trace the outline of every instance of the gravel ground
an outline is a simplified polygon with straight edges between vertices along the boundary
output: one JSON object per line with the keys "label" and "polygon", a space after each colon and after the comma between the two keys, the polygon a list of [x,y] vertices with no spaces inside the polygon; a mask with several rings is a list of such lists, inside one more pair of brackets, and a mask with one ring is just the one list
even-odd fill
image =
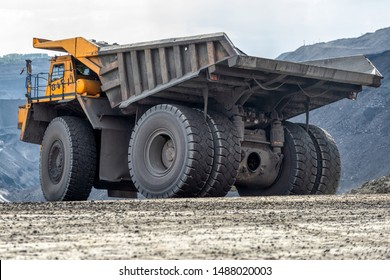
{"label": "gravel ground", "polygon": [[390,175],[386,176],[384,176],[374,180],[372,180],[363,184],[363,185],[358,188],[354,189],[349,192],[351,194],[390,194]]}
{"label": "gravel ground", "polygon": [[0,259],[7,259],[386,259],[390,259],[390,195],[343,195],[339,196],[298,196],[276,197],[187,199],[100,201],[49,203],[0,203]]}

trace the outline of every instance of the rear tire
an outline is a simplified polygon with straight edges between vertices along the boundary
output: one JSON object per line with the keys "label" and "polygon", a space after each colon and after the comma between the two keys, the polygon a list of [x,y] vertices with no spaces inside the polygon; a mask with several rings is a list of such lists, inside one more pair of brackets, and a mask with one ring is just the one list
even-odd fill
{"label": "rear tire", "polygon": [[163,104],[152,107],[138,120],[131,137],[129,147],[129,169],[131,178],[135,186],[141,194],[147,198],[192,197],[198,196],[209,177],[213,162],[213,144],[211,132],[202,114],[198,111],[187,107]]}
{"label": "rear tire", "polygon": [[47,128],[43,139],[41,152],[40,167],[40,173],[41,185],[44,196],[48,201],[63,201],[86,200],[90,194],[95,176],[96,162],[96,149],[93,129],[87,121],[74,117],[64,116],[53,119]]}
{"label": "rear tire", "polygon": [[[332,136],[325,130],[313,125],[309,125],[308,133],[312,140],[316,149],[317,157],[318,165],[317,163],[318,169],[317,176],[315,184],[309,194],[335,194],[338,188],[340,177],[341,170],[340,155],[336,144]],[[305,123],[300,125],[304,128],[306,127]]]}
{"label": "rear tire", "polygon": [[300,194],[306,190],[311,190],[315,182],[317,170],[316,165],[316,152],[312,140],[303,128],[293,123],[285,122],[284,125],[285,142],[282,151],[284,156],[282,164],[280,168],[279,174],[274,183],[270,187],[266,188],[254,189],[243,186],[236,186],[240,196],[264,196],[277,195]]}
{"label": "rear tire", "polygon": [[238,134],[235,126],[226,116],[215,112],[210,112],[207,118],[207,121],[213,135],[214,149],[214,159],[211,174],[204,187],[199,194],[200,197],[222,197],[226,195],[234,184],[236,179],[241,158],[240,141],[237,134]]}

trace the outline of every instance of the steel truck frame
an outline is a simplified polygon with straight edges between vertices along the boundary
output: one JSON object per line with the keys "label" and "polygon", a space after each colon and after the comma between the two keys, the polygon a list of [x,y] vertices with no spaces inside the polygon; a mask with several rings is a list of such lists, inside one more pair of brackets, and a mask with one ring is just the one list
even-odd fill
{"label": "steel truck frame", "polygon": [[[49,72],[32,74],[30,60],[26,61],[27,103],[19,108],[18,121],[22,141],[41,145],[40,175],[43,194],[47,200],[86,200],[92,188],[107,189],[109,196],[134,197],[139,193],[148,198],[225,196],[234,185],[241,195],[331,194],[336,192],[340,175],[340,158],[335,142],[327,132],[309,123],[309,111],[345,98],[354,99],[363,86],[379,87],[382,76],[369,60],[362,56],[339,58],[298,63],[248,56],[234,46],[225,33],[212,34],[125,45],[109,44],[103,42],[89,41],[80,37],[55,41],[33,38],[34,48],[65,52],[67,55],[52,57]],[[286,120],[306,112],[306,124],[294,124]]]}

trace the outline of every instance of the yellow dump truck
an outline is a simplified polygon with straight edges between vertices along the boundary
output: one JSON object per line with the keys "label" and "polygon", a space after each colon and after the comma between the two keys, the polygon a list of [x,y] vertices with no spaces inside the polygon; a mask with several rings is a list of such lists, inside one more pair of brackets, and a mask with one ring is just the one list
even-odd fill
{"label": "yellow dump truck", "polygon": [[[332,137],[325,130],[309,124],[309,111],[345,98],[354,99],[363,86],[379,87],[382,76],[366,57],[360,56],[296,63],[249,56],[236,48],[224,33],[213,34],[124,45],[90,41],[80,37],[62,40],[33,39],[33,47],[67,53],[52,58],[49,73],[32,73],[31,61],[27,59],[26,104],[19,109],[18,122],[22,141],[41,145],[40,176],[42,189],[46,199],[52,201],[87,199],[92,188],[107,189],[109,196],[134,197],[138,193],[148,198],[225,196],[234,184],[241,196],[258,195],[327,194],[336,192],[340,175],[340,162],[339,153]],[[296,124],[286,120],[306,112],[306,124]]]}

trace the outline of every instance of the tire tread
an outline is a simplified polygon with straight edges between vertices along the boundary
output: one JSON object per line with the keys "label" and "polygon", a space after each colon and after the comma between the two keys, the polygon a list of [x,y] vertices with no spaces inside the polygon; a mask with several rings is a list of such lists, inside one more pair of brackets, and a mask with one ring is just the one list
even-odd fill
{"label": "tire tread", "polygon": [[241,158],[241,153],[240,142],[236,128],[232,122],[225,116],[219,113],[213,112],[209,112],[207,121],[212,133],[214,145],[214,160],[210,176],[204,187],[198,196],[205,197],[220,197],[226,195],[234,184],[236,179]]}
{"label": "tire tread", "polygon": [[[325,130],[314,125],[309,125],[309,130],[308,132],[315,146],[318,160],[318,171],[316,180],[315,184],[309,194],[335,194],[337,191],[339,183],[341,171],[340,155],[336,144],[332,136]],[[303,127],[305,127],[305,124],[299,124]]]}

